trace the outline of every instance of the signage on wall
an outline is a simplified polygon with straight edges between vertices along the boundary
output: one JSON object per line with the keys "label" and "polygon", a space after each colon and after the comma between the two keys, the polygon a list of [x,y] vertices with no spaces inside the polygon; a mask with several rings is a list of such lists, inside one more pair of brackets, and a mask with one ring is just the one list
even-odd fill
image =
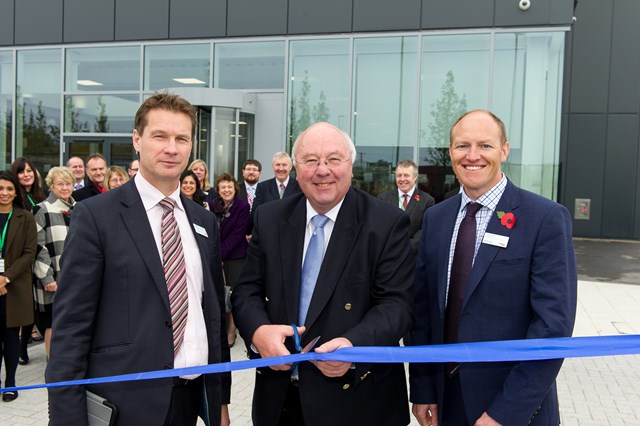
{"label": "signage on wall", "polygon": [[574,219],[579,220],[590,220],[590,209],[591,199],[576,198],[575,200]]}

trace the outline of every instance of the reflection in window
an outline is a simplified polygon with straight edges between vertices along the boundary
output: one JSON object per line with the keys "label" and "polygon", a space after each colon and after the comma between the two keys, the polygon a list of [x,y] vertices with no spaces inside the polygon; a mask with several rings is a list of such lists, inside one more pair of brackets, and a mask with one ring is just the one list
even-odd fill
{"label": "reflection in window", "polygon": [[322,40],[309,40],[291,41],[290,46],[289,73],[288,128],[289,140],[287,145],[289,150],[298,135],[311,124],[320,121],[327,121],[348,132],[350,125],[350,120],[348,108],[349,98],[348,88],[349,64],[349,39],[324,39]]}
{"label": "reflection in window", "polygon": [[119,47],[75,48],[66,50],[66,91],[103,91],[126,90],[140,90],[140,48],[136,46],[125,46]]}
{"label": "reflection in window", "polygon": [[417,83],[417,37],[364,38],[354,40],[353,85],[353,126],[352,137],[357,147],[358,157],[354,167],[354,179],[360,188],[375,195],[395,187],[395,181],[392,170],[399,160],[413,159],[414,144],[416,131],[415,122],[415,111],[418,98],[416,91]]}
{"label": "reflection in window", "polygon": [[210,61],[210,44],[201,44],[154,45],[145,47],[144,90],[156,90],[173,87],[209,87]]}
{"label": "reflection in window", "polygon": [[13,105],[12,101],[13,97],[14,76],[13,67],[13,56],[11,51],[0,51],[0,153],[3,153],[0,157],[0,169],[5,170],[11,163],[11,134],[13,111]]}
{"label": "reflection in window", "polygon": [[61,85],[61,54],[60,49],[49,49],[45,50],[32,50],[18,51],[17,82],[16,141],[16,157],[24,156],[30,159],[40,171],[46,173],[51,167],[59,164],[60,123]]}
{"label": "reflection in window", "polygon": [[285,45],[283,41],[271,41],[267,42],[253,42],[221,43],[215,45],[215,54],[214,87],[226,89],[283,89],[285,69],[284,65]]}
{"label": "reflection in window", "polygon": [[65,105],[64,131],[76,133],[130,133],[133,128],[133,119],[139,106],[139,95],[74,95],[65,97]]}

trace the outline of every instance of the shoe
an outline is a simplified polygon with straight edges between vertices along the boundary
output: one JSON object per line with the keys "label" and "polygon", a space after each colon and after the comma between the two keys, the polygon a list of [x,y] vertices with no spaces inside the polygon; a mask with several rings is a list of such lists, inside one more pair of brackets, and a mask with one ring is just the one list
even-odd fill
{"label": "shoe", "polygon": [[35,336],[37,335],[32,335],[32,340],[35,342],[39,342],[44,340],[45,339],[41,336],[39,335]]}
{"label": "shoe", "polygon": [[18,365],[28,365],[30,361],[31,360],[27,357],[19,357]]}
{"label": "shoe", "polygon": [[2,395],[2,400],[5,402],[9,402],[13,401],[18,398],[18,392],[16,391],[7,391],[9,392],[4,392]]}

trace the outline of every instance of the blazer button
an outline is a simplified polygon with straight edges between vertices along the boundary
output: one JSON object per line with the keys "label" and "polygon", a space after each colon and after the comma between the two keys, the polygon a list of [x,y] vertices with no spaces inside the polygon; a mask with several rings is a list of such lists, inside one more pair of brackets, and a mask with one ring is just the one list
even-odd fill
{"label": "blazer button", "polygon": [[267,297],[265,297],[265,302],[269,302],[269,298]]}
{"label": "blazer button", "polygon": [[344,389],[342,390],[348,390],[350,387],[351,386],[347,383],[345,383],[342,388]]}
{"label": "blazer button", "polygon": [[352,306],[352,304],[351,303],[347,303],[344,305],[344,309],[348,311],[349,310],[351,310]]}

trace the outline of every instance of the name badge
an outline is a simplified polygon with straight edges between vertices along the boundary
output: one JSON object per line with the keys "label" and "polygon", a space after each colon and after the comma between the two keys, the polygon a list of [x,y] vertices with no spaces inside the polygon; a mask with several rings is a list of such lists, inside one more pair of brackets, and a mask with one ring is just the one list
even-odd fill
{"label": "name badge", "polygon": [[208,236],[206,229],[196,224],[193,224],[194,228],[196,232],[197,233],[205,237],[209,237]]}
{"label": "name badge", "polygon": [[484,235],[482,243],[491,245],[503,248],[506,248],[508,244],[509,238],[508,236],[500,235],[487,232]]}
{"label": "name badge", "polygon": [[0,274],[5,272],[5,262],[3,258],[0,258]]}

